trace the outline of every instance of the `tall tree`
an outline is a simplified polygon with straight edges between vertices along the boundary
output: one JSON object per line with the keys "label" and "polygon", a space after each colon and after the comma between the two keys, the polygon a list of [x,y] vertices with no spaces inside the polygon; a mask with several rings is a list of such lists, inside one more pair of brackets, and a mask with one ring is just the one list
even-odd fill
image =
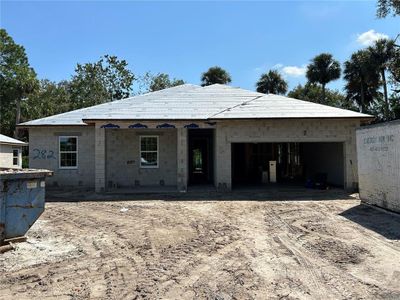
{"label": "tall tree", "polygon": [[400,15],[400,1],[398,0],[378,0],[377,7],[377,17],[380,18],[384,18],[390,14],[395,15]]}
{"label": "tall tree", "polygon": [[149,91],[156,91],[171,87],[177,86],[181,85],[185,83],[183,80],[174,78],[170,79],[169,75],[164,73],[158,73],[158,74],[152,77],[149,87]]}
{"label": "tall tree", "polygon": [[61,113],[66,112],[73,109],[69,89],[70,83],[67,81],[62,81],[58,83],[50,81],[45,79],[40,81],[39,88],[29,95],[22,103],[22,111],[23,121],[41,118]]}
{"label": "tall tree", "polygon": [[[314,83],[307,82],[304,86],[300,84],[288,93],[288,97],[294,98],[306,101],[313,102],[319,102],[318,99],[320,99],[322,94],[322,87]],[[336,90],[331,90],[327,88],[325,92],[326,92],[326,97],[325,104],[336,107],[345,109],[349,109],[357,111],[357,107],[353,105],[353,103],[347,101],[346,96]]]}
{"label": "tall tree", "polygon": [[356,103],[359,105],[361,112],[367,112],[367,109],[374,99],[379,98],[379,88],[380,80],[379,71],[371,59],[371,53],[367,50],[363,49],[353,53],[350,59],[344,63],[344,78],[346,81],[345,89],[347,94],[347,99]]}
{"label": "tall tree", "polygon": [[219,83],[220,84],[227,84],[231,82],[231,78],[229,73],[225,70],[218,66],[217,66],[209,68],[209,69],[201,75],[201,86],[206,86]]}
{"label": "tall tree", "polygon": [[388,94],[386,76],[386,72],[388,69],[393,57],[395,53],[394,41],[386,39],[377,40],[373,46],[368,47],[368,51],[370,51],[371,63],[375,65],[378,69],[381,77],[381,83],[383,88],[384,94],[385,107],[384,114],[386,119],[388,120],[390,115],[389,102],[389,98]]}
{"label": "tall tree", "polygon": [[311,83],[317,83],[321,84],[322,90],[321,100],[320,103],[325,103],[325,92],[326,84],[332,81],[340,78],[341,70],[340,64],[337,60],[333,59],[332,55],[328,53],[322,53],[313,58],[307,68],[306,76]]}
{"label": "tall tree", "polygon": [[23,46],[16,44],[4,29],[0,29],[0,113],[0,118],[1,132],[8,135],[13,135],[18,138],[18,131],[15,126],[16,124],[20,123],[21,117],[21,102],[27,95],[37,88],[38,84],[35,71],[33,69],[29,64],[28,59]]}
{"label": "tall tree", "polygon": [[259,80],[256,84],[257,92],[263,93],[268,94],[266,93],[277,94],[285,94],[287,91],[288,85],[287,83],[282,77],[277,70],[271,70],[267,73],[262,74]]}
{"label": "tall tree", "polygon": [[74,102],[74,108],[80,108],[94,105],[127,97],[129,96],[132,90],[132,85],[135,78],[133,73],[127,68],[128,64],[125,60],[120,60],[115,56],[106,55],[100,58],[100,60],[94,63],[77,64],[70,86],[71,97]]}

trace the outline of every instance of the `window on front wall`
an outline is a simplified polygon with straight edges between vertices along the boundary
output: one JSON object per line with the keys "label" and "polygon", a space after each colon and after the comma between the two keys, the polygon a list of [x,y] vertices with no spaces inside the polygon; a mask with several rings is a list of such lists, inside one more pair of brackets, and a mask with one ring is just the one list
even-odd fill
{"label": "window on front wall", "polygon": [[19,166],[19,150],[17,149],[13,149],[13,165],[15,166]]}
{"label": "window on front wall", "polygon": [[78,164],[78,138],[74,136],[60,136],[59,139],[59,167],[62,168],[77,168]]}
{"label": "window on front wall", "polygon": [[157,168],[158,166],[158,136],[141,136],[140,139],[140,166],[143,168]]}

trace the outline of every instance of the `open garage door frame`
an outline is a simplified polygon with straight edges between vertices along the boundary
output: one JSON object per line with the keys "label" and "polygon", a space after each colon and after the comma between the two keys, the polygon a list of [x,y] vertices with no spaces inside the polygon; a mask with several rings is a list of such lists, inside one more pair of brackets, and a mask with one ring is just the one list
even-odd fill
{"label": "open garage door frame", "polygon": [[346,187],[345,147],[344,142],[316,142],[283,142],[231,143],[232,183],[233,188],[244,186],[260,186],[268,184],[274,181],[273,166],[270,171],[270,162],[276,162],[276,181],[278,184],[295,185],[304,185],[323,180],[325,175],[328,186],[340,187],[342,188]]}

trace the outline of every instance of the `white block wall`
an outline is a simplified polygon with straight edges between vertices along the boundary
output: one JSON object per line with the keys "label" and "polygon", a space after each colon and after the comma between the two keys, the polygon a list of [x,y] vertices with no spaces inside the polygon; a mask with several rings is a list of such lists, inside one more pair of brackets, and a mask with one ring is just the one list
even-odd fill
{"label": "white block wall", "polygon": [[[55,174],[51,177],[46,177],[46,181],[48,185],[69,186],[81,186],[94,188],[95,156],[95,146],[94,127],[88,126],[55,126],[51,127],[34,127],[29,129],[29,168],[40,168],[52,170]],[[78,136],[78,168],[74,169],[59,169],[59,135],[74,135]]]}
{"label": "white block wall", "polygon": [[352,189],[357,185],[357,163],[355,129],[359,126],[360,121],[355,119],[304,119],[298,120],[279,119],[275,120],[245,120],[219,121],[217,125],[216,134],[216,177],[215,184],[218,189],[231,189],[231,143],[276,142],[344,142],[345,178],[345,188]]}
{"label": "white block wall", "polygon": [[[95,187],[99,192],[105,189],[109,184],[117,186],[134,186],[136,179],[142,185],[159,185],[162,179],[165,185],[177,185],[179,190],[184,190],[187,184],[188,170],[187,129],[182,128],[172,129],[104,129],[92,126],[56,126],[52,127],[34,127],[29,129],[30,141],[30,168],[46,168],[54,171],[54,176],[47,179],[50,184],[56,184],[60,186],[82,186]],[[350,189],[357,185],[357,163],[355,129],[359,126],[360,121],[356,119],[338,119],[320,120],[316,119],[296,120],[278,120],[218,121],[215,127],[215,155],[214,159],[215,175],[215,186],[221,190],[231,190],[231,144],[237,142],[343,142],[344,146],[345,182],[345,187]],[[160,148],[159,159],[160,169],[139,169],[139,136],[141,130],[152,133],[160,134],[159,144]],[[67,170],[58,168],[58,135],[78,135],[79,159],[78,169]],[[37,152],[34,150],[45,151],[45,155],[35,159]]]}
{"label": "white block wall", "polygon": [[363,202],[400,212],[400,121],[381,124],[364,127],[357,130],[358,171],[359,177],[360,197]]}
{"label": "white block wall", "polygon": [[[160,186],[161,180],[167,186],[176,186],[177,182],[177,129],[106,129],[106,183],[106,187],[135,187],[135,182],[141,186]],[[147,135],[159,137],[159,164],[158,168],[140,168],[140,136],[145,136]]]}

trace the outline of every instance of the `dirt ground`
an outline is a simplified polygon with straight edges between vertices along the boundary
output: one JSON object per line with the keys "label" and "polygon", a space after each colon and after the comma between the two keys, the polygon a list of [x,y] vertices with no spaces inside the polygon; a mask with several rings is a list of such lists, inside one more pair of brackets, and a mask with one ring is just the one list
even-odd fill
{"label": "dirt ground", "polygon": [[46,298],[69,299],[321,299],[400,299],[400,216],[359,204],[359,200],[346,197],[333,197],[329,200],[265,201],[262,195],[255,197],[260,201],[245,201],[254,197],[244,193],[234,201],[223,199],[191,201],[197,198],[159,200],[155,197],[146,200],[118,201],[53,202],[46,204],[46,211],[28,232],[28,242],[18,244],[16,250],[0,254],[0,299],[41,299]]}

